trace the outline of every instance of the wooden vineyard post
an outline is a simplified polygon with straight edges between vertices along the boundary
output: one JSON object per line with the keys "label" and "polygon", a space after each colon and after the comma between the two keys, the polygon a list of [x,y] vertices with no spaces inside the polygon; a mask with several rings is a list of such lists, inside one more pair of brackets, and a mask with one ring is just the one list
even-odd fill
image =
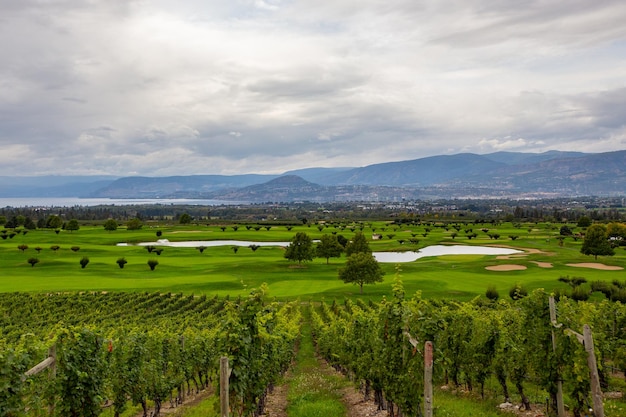
{"label": "wooden vineyard post", "polygon": [[[550,321],[551,321],[553,328],[551,331],[552,338],[553,352],[556,352],[556,337],[554,328],[558,328],[562,325],[557,324],[556,315],[556,310],[554,297],[550,295],[549,299]],[[557,407],[558,417],[565,417],[565,413],[563,397],[563,390],[561,376],[557,371],[557,397],[556,399],[557,403]]]}
{"label": "wooden vineyard post", "polygon": [[425,342],[424,355],[424,417],[432,417],[433,395],[433,386],[432,382],[433,368],[433,345],[431,341]]}
{"label": "wooden vineyard post", "polygon": [[221,417],[229,417],[229,379],[230,373],[229,366],[228,357],[220,357],[220,401]]}
{"label": "wooden vineyard post", "polygon": [[[46,369],[49,369],[49,380],[53,380],[56,376],[56,361],[57,357],[56,352],[56,345],[52,345],[48,350],[48,357],[44,360],[32,368],[25,372],[24,377],[32,376],[37,374],[41,372]],[[53,415],[54,409],[54,396],[50,397],[49,410],[49,415]]]}
{"label": "wooden vineyard post", "polygon": [[604,413],[602,397],[602,393],[600,385],[593,340],[591,330],[589,325],[585,324],[583,328],[583,343],[588,355],[588,363],[590,375],[591,392],[593,403],[593,415],[596,417],[604,417]]}

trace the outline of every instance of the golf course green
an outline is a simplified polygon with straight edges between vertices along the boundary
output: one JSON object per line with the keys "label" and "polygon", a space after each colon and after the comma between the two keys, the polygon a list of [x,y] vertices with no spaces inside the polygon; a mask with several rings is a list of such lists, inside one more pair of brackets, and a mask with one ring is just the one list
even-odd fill
{"label": "golf course green", "polygon": [[[559,227],[549,223],[464,225],[459,231],[442,223],[401,225],[381,221],[362,224],[333,225],[329,224],[289,226],[235,227],[231,224],[211,225],[145,224],[140,230],[128,230],[123,227],[108,232],[100,225],[83,225],[76,231],[41,229],[26,231],[8,229],[0,243],[0,292],[129,291],[154,291],[239,297],[264,283],[268,284],[271,296],[281,299],[324,300],[357,296],[378,301],[391,293],[392,277],[397,273],[401,276],[408,294],[421,291],[423,297],[468,300],[485,293],[487,287],[495,287],[503,297],[518,283],[530,291],[536,288],[567,290],[567,285],[558,281],[559,277],[583,277],[589,282],[623,280],[626,252],[623,247],[616,248],[614,256],[593,257],[581,254],[582,239],[559,236]],[[427,256],[411,262],[381,263],[385,276],[384,282],[364,286],[364,294],[360,296],[358,286],[343,283],[338,277],[338,269],[344,265],[346,258],[315,259],[299,264],[285,259],[283,246],[260,246],[254,250],[247,246],[225,245],[200,249],[195,247],[153,246],[162,249],[162,253],[148,252],[146,243],[165,239],[170,242],[229,240],[259,242],[289,242],[297,232],[306,232],[313,240],[331,232],[349,239],[360,230],[367,238],[373,252],[414,251],[434,244],[508,247],[523,252],[511,255],[461,255]],[[127,263],[121,269],[116,261],[123,257]],[[152,271],[148,265],[150,260],[159,262]],[[569,224],[572,230],[583,232],[574,224]],[[85,258],[89,261],[83,269],[80,262]],[[29,263],[34,258],[39,262]]]}

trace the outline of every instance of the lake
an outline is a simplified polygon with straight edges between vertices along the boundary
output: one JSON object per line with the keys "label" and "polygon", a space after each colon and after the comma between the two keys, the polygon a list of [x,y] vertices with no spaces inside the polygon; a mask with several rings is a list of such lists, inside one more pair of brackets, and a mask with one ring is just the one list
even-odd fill
{"label": "lake", "polygon": [[420,249],[419,251],[395,252],[376,252],[373,254],[377,261],[384,263],[391,263],[412,262],[423,257],[427,257],[449,255],[509,255],[523,252],[522,251],[513,249],[497,247],[454,245],[433,245]]}
{"label": "lake", "polygon": [[[515,249],[497,247],[485,246],[445,245],[433,245],[421,249],[417,251],[395,252],[374,252],[373,255],[380,263],[397,263],[412,262],[418,259],[425,257],[449,255],[509,255],[523,252]],[[185,241],[171,242],[167,239],[160,239],[154,242],[143,242],[136,245],[143,246],[194,247],[205,246],[205,247],[228,246],[241,246],[246,247],[251,245],[264,246],[288,246],[291,242],[267,242],[228,240],[196,241]],[[127,246],[130,244],[124,243],[120,243],[116,246]]]}
{"label": "lake", "polygon": [[202,199],[123,199],[97,198],[59,197],[42,197],[40,198],[30,197],[28,198],[0,198],[0,207],[66,207],[85,206],[116,205],[120,206],[131,205],[205,205],[210,206],[247,204],[244,202],[240,202]]}

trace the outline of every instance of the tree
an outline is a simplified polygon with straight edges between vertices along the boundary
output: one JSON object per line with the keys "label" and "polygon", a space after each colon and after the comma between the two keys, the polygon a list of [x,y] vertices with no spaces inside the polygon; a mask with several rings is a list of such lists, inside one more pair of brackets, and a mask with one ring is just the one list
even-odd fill
{"label": "tree", "polygon": [[371,250],[365,236],[362,232],[357,232],[351,241],[347,243],[345,251],[347,256],[357,253],[366,253],[371,254]]}
{"label": "tree", "polygon": [[159,263],[157,260],[150,260],[146,263],[149,265],[151,271],[154,271],[156,267]]}
{"label": "tree", "polygon": [[86,257],[81,258],[81,260],[79,262],[81,266],[82,269],[84,269],[90,261],[88,257],[84,256]]}
{"label": "tree", "polygon": [[80,227],[77,219],[70,219],[65,226],[65,230],[71,231],[70,232],[79,230]]}
{"label": "tree", "polygon": [[607,231],[607,237],[612,240],[618,244],[626,241],[626,224],[614,222],[612,222],[607,225],[606,233]]}
{"label": "tree", "polygon": [[40,262],[38,258],[32,257],[33,258],[29,258],[27,261],[31,266],[32,267],[36,266],[34,265]]}
{"label": "tree", "polygon": [[48,228],[57,229],[61,228],[63,224],[63,221],[59,216],[55,215],[50,215],[47,219],[46,223],[46,227]]}
{"label": "tree", "polygon": [[485,294],[488,299],[493,301],[497,301],[499,297],[499,294],[495,286],[496,285],[489,285],[487,289]]}
{"label": "tree", "polygon": [[340,257],[344,249],[342,245],[339,242],[336,235],[328,234],[323,234],[320,239],[316,246],[316,256],[321,258],[325,258],[328,265],[330,257]]}
{"label": "tree", "polygon": [[186,213],[182,213],[180,216],[179,221],[180,224],[190,224],[192,220],[192,218],[190,214]]}
{"label": "tree", "polygon": [[587,255],[593,255],[596,260],[598,256],[614,256],[614,251],[607,237],[606,228],[604,225],[598,224],[594,224],[587,229],[580,253]]}
{"label": "tree", "polygon": [[577,226],[582,228],[586,228],[590,226],[592,222],[590,218],[586,216],[581,216],[577,223]]}
{"label": "tree", "polygon": [[372,284],[378,282],[382,282],[384,274],[379,264],[371,253],[358,252],[348,256],[345,266],[339,270],[339,278],[345,283],[349,283],[358,284],[360,287],[360,293],[363,294],[363,284]]}
{"label": "tree", "polygon": [[23,252],[28,249],[28,245],[24,244],[21,244],[17,246],[18,249]]}
{"label": "tree", "polygon": [[29,230],[33,230],[37,228],[37,226],[34,222],[30,217],[26,217],[25,223],[24,224],[24,228]]}
{"label": "tree", "polygon": [[518,300],[523,298],[527,296],[528,292],[520,283],[516,283],[509,291],[509,295],[512,300]]}
{"label": "tree", "polygon": [[123,269],[127,261],[124,257],[117,259],[116,263],[117,263],[120,269]]}
{"label": "tree", "polygon": [[117,230],[118,226],[118,224],[116,220],[114,219],[109,219],[105,221],[104,225],[104,229],[107,231],[113,231]]}
{"label": "tree", "polygon": [[314,254],[313,241],[306,233],[302,232],[298,232],[291,240],[290,244],[287,247],[284,254],[284,257],[292,261],[296,261],[300,264],[304,261],[312,261]]}
{"label": "tree", "polygon": [[143,224],[139,218],[134,218],[130,220],[129,220],[126,225],[127,226],[127,230],[138,230],[142,228]]}

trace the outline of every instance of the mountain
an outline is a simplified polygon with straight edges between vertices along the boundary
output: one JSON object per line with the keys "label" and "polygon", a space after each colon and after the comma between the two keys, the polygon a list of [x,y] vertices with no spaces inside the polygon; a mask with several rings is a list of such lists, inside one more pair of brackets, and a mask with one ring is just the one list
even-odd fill
{"label": "mountain", "polygon": [[107,186],[120,177],[113,176],[34,176],[30,177],[20,176],[0,176],[0,197],[85,197]]}
{"label": "mountain", "polygon": [[353,169],[353,167],[340,167],[338,168],[308,168],[289,171],[283,173],[282,175],[295,175],[300,177],[310,182],[321,184],[333,184],[332,180],[328,180],[334,175]]}
{"label": "mountain", "polygon": [[355,168],[311,168],[289,171],[281,175],[204,175],[157,177],[0,177],[0,197],[33,196],[48,196],[130,198],[196,198],[235,201],[263,202],[314,201],[355,201],[452,198],[485,198],[492,197],[507,198],[597,196],[624,196],[626,192],[626,151],[621,151],[591,154],[576,152],[551,151],[543,153],[498,152],[482,155],[468,153],[434,156],[412,160],[382,163]]}
{"label": "mountain", "polygon": [[458,178],[463,178],[469,175],[475,175],[501,167],[507,166],[503,163],[495,162],[481,155],[467,153],[463,154],[428,157],[414,160],[376,164],[341,172],[328,177],[328,183],[341,184],[350,184],[400,186],[408,186],[419,187],[437,185]]}
{"label": "mountain", "polygon": [[197,198],[213,191],[234,189],[254,184],[259,184],[278,177],[277,175],[268,175],[246,174],[229,176],[219,175],[203,175],[160,177],[129,177],[121,178],[94,192],[90,197],[123,198]]}
{"label": "mountain", "polygon": [[493,161],[503,163],[507,165],[526,165],[538,163],[550,160],[568,158],[584,157],[589,154],[578,152],[549,151],[542,153],[531,153],[509,152],[503,151],[484,155],[487,158]]}

